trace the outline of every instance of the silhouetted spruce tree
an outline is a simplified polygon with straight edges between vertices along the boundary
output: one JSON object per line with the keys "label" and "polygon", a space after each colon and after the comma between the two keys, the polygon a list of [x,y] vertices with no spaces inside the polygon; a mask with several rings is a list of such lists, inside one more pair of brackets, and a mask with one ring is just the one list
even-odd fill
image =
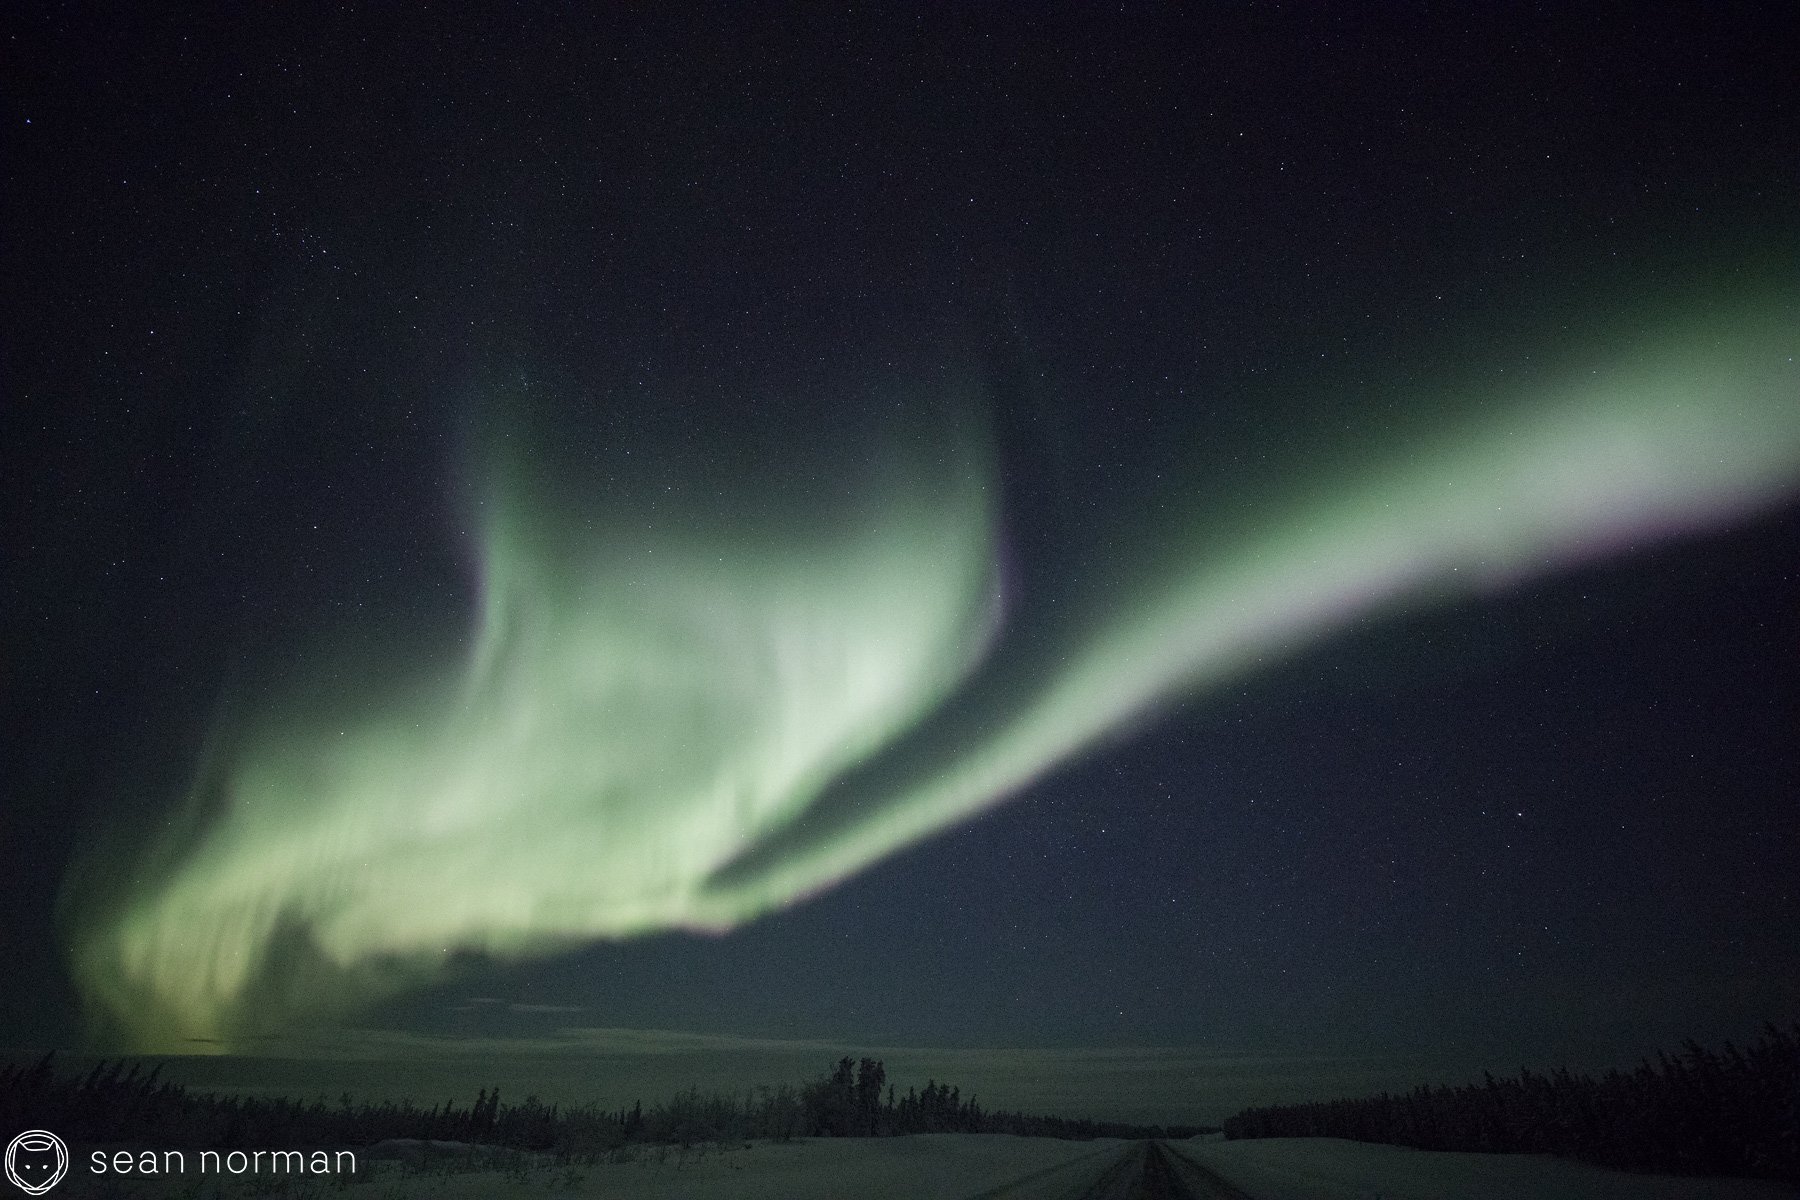
{"label": "silhouetted spruce tree", "polygon": [[876,1136],[881,1112],[881,1094],[886,1078],[883,1062],[864,1056],[860,1061],[855,1088],[855,1106],[860,1129],[857,1131],[867,1136]]}

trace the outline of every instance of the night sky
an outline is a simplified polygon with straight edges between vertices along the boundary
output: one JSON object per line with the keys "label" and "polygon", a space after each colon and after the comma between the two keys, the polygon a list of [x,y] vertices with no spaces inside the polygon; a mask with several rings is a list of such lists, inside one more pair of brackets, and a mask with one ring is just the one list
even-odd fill
{"label": "night sky", "polygon": [[506,10],[487,17],[326,7],[142,13],[25,4],[2,16],[0,441],[5,484],[0,822],[0,1046],[330,1057],[332,1045],[559,1047],[601,1029],[810,1045],[1305,1059],[1456,1081],[1485,1067],[1624,1064],[1688,1037],[1718,1043],[1800,1015],[1800,93],[1772,5],[1556,14],[1448,6],[791,9],[781,13]]}

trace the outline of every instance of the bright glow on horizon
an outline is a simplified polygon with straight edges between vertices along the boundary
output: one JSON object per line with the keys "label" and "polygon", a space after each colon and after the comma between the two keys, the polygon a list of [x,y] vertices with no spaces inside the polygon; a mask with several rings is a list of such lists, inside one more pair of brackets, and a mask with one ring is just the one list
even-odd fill
{"label": "bright glow on horizon", "polygon": [[135,885],[111,902],[77,906],[75,972],[99,1018],[142,1050],[192,1050],[195,1039],[228,1044],[290,1014],[359,1003],[432,977],[459,950],[513,958],[670,929],[727,930],[828,887],[889,854],[990,806],[1173,699],[1242,673],[1366,614],[1421,598],[1480,592],[1679,532],[1707,528],[1782,501],[1800,482],[1800,307],[1787,299],[1733,318],[1675,324],[1639,344],[1614,346],[1550,390],[1469,407],[1463,419],[1308,474],[1252,525],[1226,533],[1201,510],[1188,515],[1192,546],[1179,536],[1120,564],[1124,585],[1109,608],[1077,618],[1052,652],[1027,661],[961,717],[955,699],[1007,660],[992,472],[976,444],[931,456],[889,445],[880,480],[852,505],[824,495],[803,525],[761,520],[740,530],[646,526],[629,512],[574,518],[543,498],[529,454],[494,466],[481,541],[484,591],[467,660],[402,702],[355,696],[332,718],[269,716],[228,736],[196,787],[184,833],[143,851]]}

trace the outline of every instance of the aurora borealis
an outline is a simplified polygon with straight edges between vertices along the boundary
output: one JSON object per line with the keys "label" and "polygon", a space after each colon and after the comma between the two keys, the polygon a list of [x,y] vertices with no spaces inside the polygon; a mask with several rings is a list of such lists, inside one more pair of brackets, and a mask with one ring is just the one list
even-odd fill
{"label": "aurora borealis", "polygon": [[1366,1079],[1417,1053],[1449,1073],[1578,1059],[1600,1067],[1662,1045],[1747,1037],[1800,1001],[1793,527],[1800,502],[1800,238],[1791,73],[1771,18],[1695,22],[1429,13],[847,14],[828,19],[605,11],[423,28],[377,13],[224,27],[185,17],[8,16],[32,66],[4,92],[8,306],[0,451],[23,490],[8,538],[0,886],[20,988],[0,996],[0,1046],[323,1059],[331,1045],[602,1046],[771,1039],[965,1053],[1098,1052],[1350,1064]]}
{"label": "aurora borealis", "polygon": [[[221,1042],[270,1020],[255,1005],[340,1002],[432,971],[453,950],[514,957],[674,929],[728,930],[828,887],[874,861],[994,804],[1154,707],[1296,647],[1373,608],[1506,584],[1568,563],[1734,517],[1781,499],[1800,482],[1800,307],[1787,298],[1657,333],[1536,395],[1481,404],[1475,425],[1340,467],[1303,497],[1274,496],[1269,517],[1187,561],[1164,548],[1139,583],[1074,624],[1054,653],[1015,672],[986,710],[959,723],[954,747],[908,753],[907,737],[1008,650],[1005,612],[1041,600],[1005,592],[989,480],[977,440],[944,435],[931,462],[908,461],[905,443],[874,449],[876,486],[835,506],[821,493],[805,521],[688,527],[681,515],[633,528],[643,497],[569,498],[554,449],[509,436],[480,497],[481,608],[464,661],[408,702],[332,713],[323,724],[274,719],[206,765],[215,805],[159,874],[78,947],[83,984],[144,1047]],[[261,983],[282,938],[300,938],[316,957],[306,998],[271,997]]]}

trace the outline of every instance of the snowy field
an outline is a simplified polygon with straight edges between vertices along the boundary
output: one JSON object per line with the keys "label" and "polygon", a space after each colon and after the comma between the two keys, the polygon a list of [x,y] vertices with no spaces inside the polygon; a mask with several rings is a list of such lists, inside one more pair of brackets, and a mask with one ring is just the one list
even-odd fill
{"label": "snowy field", "polygon": [[[312,1200],[345,1197],[367,1200],[547,1200],[558,1197],[627,1200],[1050,1200],[1127,1199],[1138,1192],[1122,1179],[1095,1187],[1134,1145],[1116,1141],[1074,1142],[993,1135],[940,1135],[872,1139],[808,1139],[785,1143],[740,1143],[691,1151],[648,1149],[633,1161],[569,1166],[541,1157],[483,1168],[450,1151],[424,1163],[385,1156],[359,1181],[319,1178],[302,1180],[165,1178],[157,1181],[94,1178],[76,1165],[54,1195],[75,1197],[210,1199],[214,1197],[288,1196]],[[1549,1157],[1439,1153],[1331,1139],[1271,1139],[1245,1142],[1195,1141],[1165,1143],[1177,1158],[1202,1166],[1252,1200],[1790,1200],[1800,1193],[1770,1183],[1625,1174]]]}
{"label": "snowy field", "polygon": [[1772,1183],[1627,1174],[1547,1156],[1432,1152],[1400,1147],[1321,1138],[1170,1143],[1178,1153],[1202,1165],[1256,1200],[1739,1200],[1791,1198],[1800,1193]]}
{"label": "snowy field", "polygon": [[[661,1156],[654,1149],[634,1162],[573,1169],[583,1177],[577,1183],[565,1170],[552,1170],[543,1181],[510,1187],[505,1171],[433,1178],[405,1194],[408,1200],[441,1197],[445,1200],[542,1196],[548,1191],[566,1195],[625,1200],[840,1200],[964,1200],[1018,1180],[1062,1168],[1084,1179],[1100,1171],[1098,1160],[1115,1158],[1125,1143],[1064,1141],[996,1135],[936,1135],[871,1139],[811,1139],[785,1143],[736,1143],[731,1149],[684,1156],[673,1150]],[[387,1196],[387,1188],[379,1182],[343,1194]],[[1089,1160],[1096,1160],[1092,1170],[1082,1169]]]}

